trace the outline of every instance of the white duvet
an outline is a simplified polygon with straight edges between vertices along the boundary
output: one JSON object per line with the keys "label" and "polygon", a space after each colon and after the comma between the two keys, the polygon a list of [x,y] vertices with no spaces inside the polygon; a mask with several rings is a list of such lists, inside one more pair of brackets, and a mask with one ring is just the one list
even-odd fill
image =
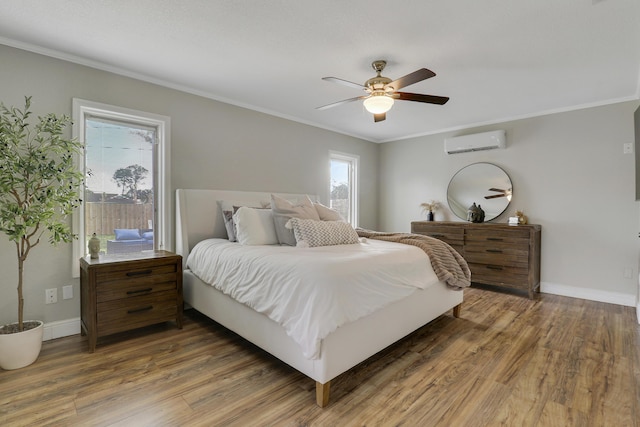
{"label": "white duvet", "polygon": [[369,314],[393,302],[409,296],[418,289],[424,289],[438,282],[427,255],[418,247],[383,241],[363,239],[357,244],[308,248],[284,246],[245,246],[223,239],[208,239],[197,244],[188,257],[187,266],[196,276],[238,301],[265,315],[282,326],[290,337],[300,345],[306,358],[315,360],[319,357],[321,340],[339,327]]}

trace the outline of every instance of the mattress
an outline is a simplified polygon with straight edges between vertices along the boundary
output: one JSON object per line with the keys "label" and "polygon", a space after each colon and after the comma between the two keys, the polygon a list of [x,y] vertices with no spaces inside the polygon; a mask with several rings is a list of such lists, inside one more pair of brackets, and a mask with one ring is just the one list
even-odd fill
{"label": "mattress", "polygon": [[283,327],[288,335],[301,347],[304,358],[315,359],[319,358],[321,340],[341,326],[361,318],[394,302],[408,297],[419,289],[425,289],[439,282],[428,257],[420,248],[391,242],[362,239],[356,244],[303,248],[277,245],[245,246],[223,239],[208,239],[200,242],[193,248],[187,260],[187,266],[198,278],[238,301],[265,315]]}

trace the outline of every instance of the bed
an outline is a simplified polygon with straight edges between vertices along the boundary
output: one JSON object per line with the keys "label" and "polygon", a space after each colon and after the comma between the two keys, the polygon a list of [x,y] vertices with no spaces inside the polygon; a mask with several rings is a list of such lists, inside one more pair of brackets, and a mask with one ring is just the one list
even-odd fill
{"label": "bed", "polygon": [[[214,238],[226,239],[227,234],[221,211],[218,205],[218,200],[232,200],[249,204],[262,204],[269,199],[271,193],[218,190],[178,189],[176,193],[176,252],[183,256],[183,283],[184,301],[193,308],[246,339],[312,379],[316,382],[316,402],[321,408],[329,403],[330,381],[356,365],[441,315],[452,309],[454,316],[458,317],[464,293],[453,289],[442,282],[415,292],[409,297],[397,301],[354,321],[341,326],[321,340],[318,354],[312,358],[305,355],[299,343],[294,340],[280,324],[204,282],[190,270],[186,263],[190,253],[199,241]],[[279,194],[283,198],[293,199],[303,196],[294,194]]]}

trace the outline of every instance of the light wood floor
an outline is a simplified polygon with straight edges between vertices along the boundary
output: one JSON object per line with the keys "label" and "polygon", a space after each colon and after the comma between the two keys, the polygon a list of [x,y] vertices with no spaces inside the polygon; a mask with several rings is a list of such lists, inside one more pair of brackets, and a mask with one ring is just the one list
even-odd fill
{"label": "light wood floor", "polygon": [[97,352],[89,355],[86,337],[73,336],[44,343],[41,355],[35,364],[17,371],[0,371],[0,425],[163,426],[193,425],[212,426],[376,426],[380,425],[435,426],[638,426],[640,417],[640,331],[632,308],[542,294],[538,301],[479,289],[465,290],[465,302],[459,320],[446,314],[331,382],[331,402],[324,410],[315,405],[314,382],[192,310],[187,312],[183,331],[168,323],[98,340]]}

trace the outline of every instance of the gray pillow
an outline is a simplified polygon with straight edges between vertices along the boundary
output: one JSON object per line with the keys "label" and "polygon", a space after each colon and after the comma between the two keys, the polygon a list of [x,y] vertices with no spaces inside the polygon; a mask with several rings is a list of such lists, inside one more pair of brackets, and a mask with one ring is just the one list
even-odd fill
{"label": "gray pillow", "polygon": [[296,202],[295,204],[281,197],[271,194],[271,207],[273,214],[274,222],[279,243],[283,245],[296,246],[296,240],[292,229],[286,229],[286,223],[292,218],[320,220],[319,216],[313,203],[307,195]]}

